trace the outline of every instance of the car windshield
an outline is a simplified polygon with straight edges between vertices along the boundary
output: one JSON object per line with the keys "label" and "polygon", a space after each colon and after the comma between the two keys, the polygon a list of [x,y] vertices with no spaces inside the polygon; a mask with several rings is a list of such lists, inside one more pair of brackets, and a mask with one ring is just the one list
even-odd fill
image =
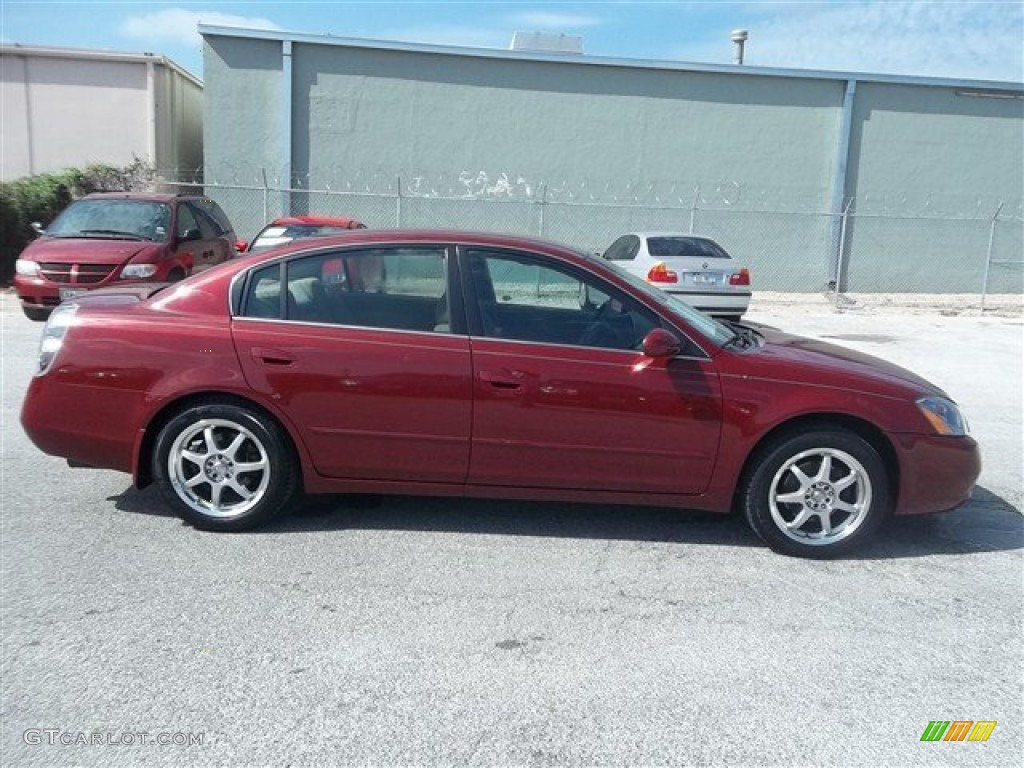
{"label": "car windshield", "polygon": [[648,251],[651,256],[660,258],[683,257],[714,258],[729,259],[729,255],[714,242],[703,238],[663,236],[647,238]]}
{"label": "car windshield", "polygon": [[673,296],[652,286],[642,279],[630,273],[614,262],[604,261],[603,264],[614,271],[618,276],[680,317],[691,326],[695,328],[707,338],[717,345],[722,346],[735,337],[736,333],[727,326],[705,314]]}
{"label": "car windshield", "polygon": [[341,234],[351,231],[347,228],[339,226],[321,225],[295,224],[284,226],[268,226],[258,235],[250,248],[250,252],[260,251],[288,243],[296,239],[319,237]]}
{"label": "car windshield", "polygon": [[143,240],[162,242],[169,238],[170,206],[157,200],[109,199],[84,199],[73,203],[56,218],[47,229],[46,234],[53,237],[70,237]]}

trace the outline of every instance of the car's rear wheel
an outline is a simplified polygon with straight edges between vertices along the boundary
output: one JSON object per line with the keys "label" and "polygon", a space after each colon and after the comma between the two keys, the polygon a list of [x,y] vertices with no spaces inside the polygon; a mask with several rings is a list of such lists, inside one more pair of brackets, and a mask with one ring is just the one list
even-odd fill
{"label": "car's rear wheel", "polygon": [[184,519],[197,527],[210,530],[235,531],[253,528],[273,518],[292,500],[298,485],[298,468],[286,434],[277,423],[252,409],[231,403],[209,402],[188,407],[169,421],[158,434],[153,462],[153,475],[167,503]]}
{"label": "car's rear wheel", "polygon": [[889,511],[890,501],[888,474],[878,451],[858,435],[838,427],[782,436],[763,448],[759,453],[742,489],[742,505],[747,520],[757,535],[776,552],[810,558],[828,558],[843,554],[858,546],[871,535]]}
{"label": "car's rear wheel", "polygon": [[42,322],[47,320],[52,310],[47,308],[42,308],[28,307],[23,305],[22,308],[24,314],[29,320],[37,322]]}

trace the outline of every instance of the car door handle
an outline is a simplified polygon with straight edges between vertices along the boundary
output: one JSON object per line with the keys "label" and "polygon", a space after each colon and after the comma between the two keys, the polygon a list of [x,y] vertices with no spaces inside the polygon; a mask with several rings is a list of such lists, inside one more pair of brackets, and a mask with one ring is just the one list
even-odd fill
{"label": "car door handle", "polygon": [[253,347],[251,353],[253,359],[266,365],[285,366],[292,365],[295,361],[293,357],[285,351],[271,348]]}
{"label": "car door handle", "polygon": [[492,371],[482,370],[478,373],[480,379],[498,389],[511,390],[517,390],[521,389],[522,383],[510,371]]}

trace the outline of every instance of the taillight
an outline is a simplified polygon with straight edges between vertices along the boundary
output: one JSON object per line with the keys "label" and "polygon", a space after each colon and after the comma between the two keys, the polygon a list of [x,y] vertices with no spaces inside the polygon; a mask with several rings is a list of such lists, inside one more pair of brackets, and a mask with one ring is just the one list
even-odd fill
{"label": "taillight", "polygon": [[740,271],[731,275],[729,279],[729,284],[736,286],[750,286],[750,271],[744,266]]}
{"label": "taillight", "polygon": [[678,278],[677,273],[668,269],[665,263],[659,262],[650,269],[647,275],[647,280],[652,283],[678,283]]}

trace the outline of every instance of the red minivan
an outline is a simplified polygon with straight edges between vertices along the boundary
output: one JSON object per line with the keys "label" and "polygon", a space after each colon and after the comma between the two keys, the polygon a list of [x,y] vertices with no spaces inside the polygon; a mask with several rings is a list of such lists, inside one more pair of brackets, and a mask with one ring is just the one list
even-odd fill
{"label": "red minivan", "polygon": [[136,282],[173,282],[236,256],[236,238],[229,220],[217,203],[205,197],[118,192],[92,194],[73,202],[44,230],[39,226],[40,236],[23,251],[16,263],[15,287],[25,315],[33,320],[43,321],[60,302],[97,288]]}

